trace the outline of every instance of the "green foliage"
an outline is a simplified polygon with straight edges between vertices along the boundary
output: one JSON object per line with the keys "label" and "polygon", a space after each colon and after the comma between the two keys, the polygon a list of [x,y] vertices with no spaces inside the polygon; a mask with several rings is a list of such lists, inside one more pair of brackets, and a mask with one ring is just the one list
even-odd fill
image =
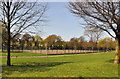
{"label": "green foliage", "polygon": [[[71,38],[70,41],[63,41],[61,37],[56,35],[51,35],[47,37],[47,38],[43,40],[40,36],[36,35],[37,36],[32,36],[29,34],[26,34],[22,35],[22,38],[16,37],[15,38],[11,40],[11,49],[13,50],[18,49],[22,50],[27,49],[31,50],[30,49],[34,50],[33,49],[37,50],[42,49],[46,49],[44,48],[49,49],[47,48],[54,49],[72,49],[77,50],[75,49],[80,49],[84,50],[82,49],[88,50],[92,49],[97,50],[97,49],[103,47],[101,48],[105,48],[114,49],[115,47],[115,41],[113,41],[109,38],[105,38],[99,41],[98,44],[96,42],[90,41],[89,42],[85,41],[84,37],[82,36],[79,38]],[[3,41],[2,41],[3,43],[2,44],[5,49],[4,50],[7,48],[7,40],[5,38],[7,37],[3,37]],[[6,30],[5,29],[2,31],[6,33]],[[6,36],[8,35],[3,35]]]}
{"label": "green foliage", "polygon": [[114,42],[111,38],[107,37],[99,41],[97,45],[99,47],[106,48],[109,49],[107,48],[111,49],[113,48],[114,50],[115,48],[115,40]]}
{"label": "green foliage", "polygon": [[49,36],[44,40],[44,44],[47,44],[47,46],[53,46],[51,45],[55,46],[59,46],[58,45],[62,46],[62,38],[59,36],[55,35],[51,35]]}

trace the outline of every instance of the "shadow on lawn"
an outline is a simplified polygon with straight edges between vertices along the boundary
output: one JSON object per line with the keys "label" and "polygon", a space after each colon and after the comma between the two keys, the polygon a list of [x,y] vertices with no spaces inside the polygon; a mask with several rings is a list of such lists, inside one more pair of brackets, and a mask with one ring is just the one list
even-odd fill
{"label": "shadow on lawn", "polygon": [[117,77],[5,77],[2,79],[120,79]]}
{"label": "shadow on lawn", "polygon": [[[16,51],[11,51],[11,53],[25,53],[21,51],[22,52]],[[2,53],[7,53],[7,51],[3,51]]]}
{"label": "shadow on lawn", "polygon": [[14,72],[26,73],[29,72],[43,72],[51,70],[51,66],[52,67],[64,64],[68,63],[72,63],[70,62],[45,62],[39,63],[33,62],[31,63],[22,63],[22,65],[14,65],[9,67],[7,66],[2,66],[2,70],[3,76],[12,74]]}
{"label": "shadow on lawn", "polygon": [[111,59],[105,62],[114,63],[114,59]]}

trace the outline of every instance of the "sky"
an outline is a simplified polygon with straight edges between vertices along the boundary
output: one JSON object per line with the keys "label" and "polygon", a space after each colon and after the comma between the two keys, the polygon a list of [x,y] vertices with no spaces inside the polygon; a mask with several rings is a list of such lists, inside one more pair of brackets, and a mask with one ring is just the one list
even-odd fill
{"label": "sky", "polygon": [[[42,35],[39,35],[44,39],[50,35],[54,34],[60,36],[61,36],[62,39],[66,41],[68,41],[72,38],[75,37],[79,38],[79,37],[84,35],[84,29],[81,27],[80,22],[85,22],[71,13],[70,12],[68,9],[69,8],[65,8],[69,5],[68,4],[67,2],[48,2],[48,9],[46,13],[47,17],[47,21],[48,20],[46,23],[44,27],[42,27],[42,33],[43,31]],[[105,35],[103,37],[109,36],[107,34],[103,34]]]}

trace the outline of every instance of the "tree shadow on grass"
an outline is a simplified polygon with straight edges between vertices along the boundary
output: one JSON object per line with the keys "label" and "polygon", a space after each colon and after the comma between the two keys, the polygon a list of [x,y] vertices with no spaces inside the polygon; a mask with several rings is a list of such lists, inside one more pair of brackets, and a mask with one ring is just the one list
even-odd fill
{"label": "tree shadow on grass", "polygon": [[114,59],[111,59],[105,62],[114,63]]}
{"label": "tree shadow on grass", "polygon": [[44,62],[40,63],[36,62],[33,62],[29,63],[23,63],[20,65],[14,65],[9,67],[4,65],[3,67],[2,65],[2,70],[3,76],[12,74],[14,72],[18,72],[22,73],[33,72],[31,73],[38,72],[43,72],[51,70],[51,66],[52,67],[64,64],[68,63],[72,63],[70,62]]}
{"label": "tree shadow on grass", "polygon": [[117,77],[5,77],[2,79],[120,79]]}
{"label": "tree shadow on grass", "polygon": [[[11,51],[11,53],[25,53],[23,52],[15,51]],[[7,53],[7,51],[3,51],[2,53]]]}

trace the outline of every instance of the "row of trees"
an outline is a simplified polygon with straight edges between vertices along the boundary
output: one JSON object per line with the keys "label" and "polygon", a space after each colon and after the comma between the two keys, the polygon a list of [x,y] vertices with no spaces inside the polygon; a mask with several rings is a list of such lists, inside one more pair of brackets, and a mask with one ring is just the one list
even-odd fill
{"label": "row of trees", "polygon": [[[110,38],[108,37],[96,42],[97,41],[92,41],[91,39],[88,41],[86,41],[84,36],[82,36],[79,38],[71,38],[70,41],[63,41],[61,37],[56,35],[51,35],[47,37],[47,38],[43,40],[40,36],[36,35],[37,36],[30,36],[32,35],[25,33],[27,34],[21,35],[20,35],[17,37],[11,40],[11,48],[12,50],[16,49],[21,50],[28,49],[26,50],[31,50],[35,49],[33,50],[48,49],[70,49],[79,50],[77,49],[82,50],[96,50],[100,49],[98,50],[112,49],[110,50],[115,49],[115,41],[114,41]],[[4,37],[3,39],[2,48],[3,50],[7,48],[7,41]],[[3,37],[5,35],[4,33]]]}
{"label": "row of trees", "polygon": [[5,36],[7,43],[7,66],[11,66],[10,57],[10,46],[11,40],[15,39],[15,37],[19,36],[20,33],[25,32],[39,32],[38,28],[40,27],[40,23],[46,20],[44,18],[45,13],[47,10],[47,3],[35,2],[27,2],[21,1],[7,0],[3,0],[5,1],[0,1],[0,21],[2,25],[1,25],[6,31],[6,38]]}
{"label": "row of trees", "polygon": [[[111,37],[115,38],[116,42],[116,50],[115,59],[114,63],[117,64],[120,62],[120,1],[118,0],[117,1],[117,2],[81,2],[78,0],[75,1],[77,2],[69,2],[69,5],[68,5],[70,12],[74,14],[78,17],[79,17],[84,20],[84,23],[81,24],[83,24],[85,28],[92,30],[98,28],[102,30],[103,31],[107,32]],[[0,21],[4,27],[7,31],[7,53],[8,51],[7,59],[7,65],[10,66],[10,47],[11,39],[13,39],[20,33],[24,31],[32,31],[29,29],[28,28],[32,27],[32,29],[37,27],[35,26],[39,26],[39,22],[44,20],[42,20],[43,15],[46,11],[47,5],[42,5],[38,3],[34,2],[33,3],[23,2],[15,2],[12,0],[7,0],[3,2],[0,2],[0,13],[1,13],[0,17]],[[113,31],[114,35],[112,33]],[[11,34],[12,32],[12,36]]]}
{"label": "row of trees", "polygon": [[114,63],[116,64],[120,63],[120,1],[118,0],[115,1],[113,0],[106,2],[103,1],[103,2],[100,0],[101,2],[95,0],[95,2],[89,2],[89,0],[86,1],[88,2],[80,2],[80,0],[76,0],[75,2],[69,2],[69,3],[68,7],[71,13],[84,20],[84,24],[83,22],[80,24],[85,25],[82,27],[86,28],[90,29],[90,30],[95,28],[99,29],[98,28],[105,32],[107,32],[111,37],[115,38],[116,42],[116,47],[115,58]]}

